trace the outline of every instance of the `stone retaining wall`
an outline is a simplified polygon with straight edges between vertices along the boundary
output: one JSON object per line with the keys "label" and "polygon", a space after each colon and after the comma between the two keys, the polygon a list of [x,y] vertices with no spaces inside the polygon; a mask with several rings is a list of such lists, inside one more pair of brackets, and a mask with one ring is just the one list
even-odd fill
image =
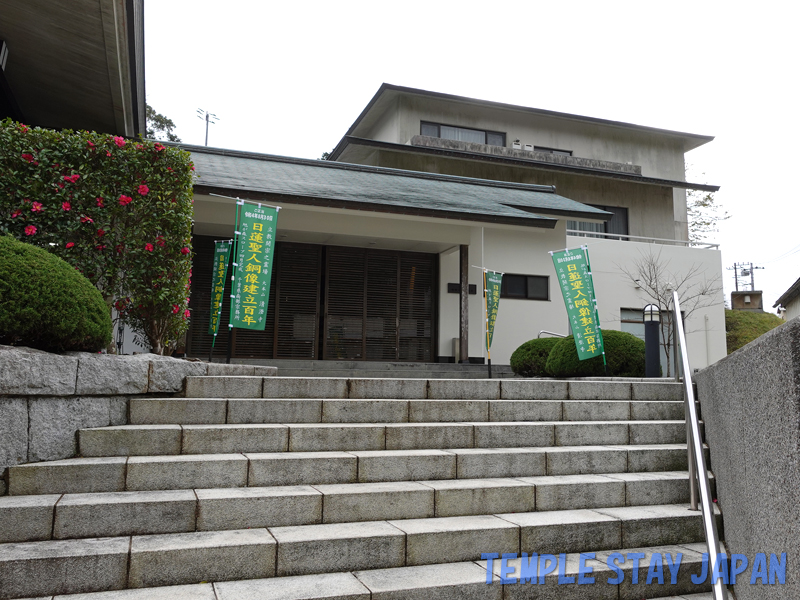
{"label": "stone retaining wall", "polygon": [[745,554],[751,562],[757,553],[787,553],[786,585],[763,586],[741,581],[734,587],[738,600],[769,598],[791,600],[800,599],[800,570],[796,567],[800,561],[800,400],[800,317],[764,334],[765,335],[695,375],[710,450],[711,464],[716,478],[719,503],[723,513],[725,539],[730,553]]}
{"label": "stone retaining wall", "polygon": [[5,472],[10,465],[72,457],[77,453],[76,431],[80,428],[127,424],[129,399],[142,394],[167,396],[182,395],[186,376],[223,375],[276,375],[275,367],[194,362],[149,354],[122,356],[82,353],[55,354],[24,348],[0,346],[0,496],[6,492]]}

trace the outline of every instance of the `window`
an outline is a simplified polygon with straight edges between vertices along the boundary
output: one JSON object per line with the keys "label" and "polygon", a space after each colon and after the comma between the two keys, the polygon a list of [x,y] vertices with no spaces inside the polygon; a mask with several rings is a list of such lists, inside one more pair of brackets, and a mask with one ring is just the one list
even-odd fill
{"label": "window", "polygon": [[[607,237],[607,235],[599,236],[591,234],[615,234],[628,235],[628,208],[618,207],[591,205],[596,208],[613,213],[613,215],[610,220],[604,223],[596,223],[567,220],[567,229],[580,231],[585,233],[577,234],[589,237]],[[626,238],[618,238],[623,240]]]}
{"label": "window", "polygon": [[572,156],[574,152],[567,150],[563,150],[538,146],[534,146],[534,151],[537,152],[566,156]]}
{"label": "window", "polygon": [[465,142],[475,143],[498,146],[505,146],[506,133],[452,126],[422,121],[420,128],[420,134],[426,136]]}
{"label": "window", "polygon": [[546,301],[549,300],[549,276],[528,275],[504,274],[502,279],[501,290],[501,298],[540,300]]}

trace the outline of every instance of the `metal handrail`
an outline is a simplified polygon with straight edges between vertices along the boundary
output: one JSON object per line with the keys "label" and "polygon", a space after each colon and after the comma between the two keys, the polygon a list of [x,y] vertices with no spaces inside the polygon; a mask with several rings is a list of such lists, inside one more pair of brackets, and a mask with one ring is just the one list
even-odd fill
{"label": "metal handrail", "polygon": [[566,335],[557,333],[549,331],[543,330],[541,330],[537,336],[537,339],[541,337],[543,333],[551,335],[555,337],[559,337],[562,338],[569,337]]}
{"label": "metal handrail", "polygon": [[[701,437],[689,362],[685,333],[681,313],[678,292],[673,290],[673,320],[679,343],[683,376],[686,414],[691,508],[697,511],[697,497],[699,492],[703,523],[709,559],[708,575],[711,579],[712,567],[716,564],[717,556],[721,553],[715,518],[707,467],[703,450],[703,442]],[[719,578],[712,586],[714,600],[728,600],[727,588]]]}

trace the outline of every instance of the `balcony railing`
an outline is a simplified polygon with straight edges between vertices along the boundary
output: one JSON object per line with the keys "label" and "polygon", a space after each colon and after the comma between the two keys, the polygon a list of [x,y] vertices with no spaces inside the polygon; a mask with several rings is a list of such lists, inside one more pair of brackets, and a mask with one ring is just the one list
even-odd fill
{"label": "balcony railing", "polygon": [[566,230],[567,235],[583,237],[589,237],[616,240],[624,240],[667,245],[673,245],[705,249],[719,249],[719,244],[702,242],[696,242],[662,238],[646,237],[612,233],[592,232],[570,229]]}

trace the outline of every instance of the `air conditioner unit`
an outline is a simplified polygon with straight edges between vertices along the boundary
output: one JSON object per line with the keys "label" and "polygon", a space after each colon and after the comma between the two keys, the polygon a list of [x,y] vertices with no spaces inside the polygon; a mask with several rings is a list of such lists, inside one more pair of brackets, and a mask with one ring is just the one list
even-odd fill
{"label": "air conditioner unit", "polygon": [[524,148],[526,152],[527,151],[532,152],[534,148],[532,144],[525,144]]}
{"label": "air conditioner unit", "polygon": [[512,148],[517,150],[521,149],[521,145],[520,140],[516,139],[512,144]]}

